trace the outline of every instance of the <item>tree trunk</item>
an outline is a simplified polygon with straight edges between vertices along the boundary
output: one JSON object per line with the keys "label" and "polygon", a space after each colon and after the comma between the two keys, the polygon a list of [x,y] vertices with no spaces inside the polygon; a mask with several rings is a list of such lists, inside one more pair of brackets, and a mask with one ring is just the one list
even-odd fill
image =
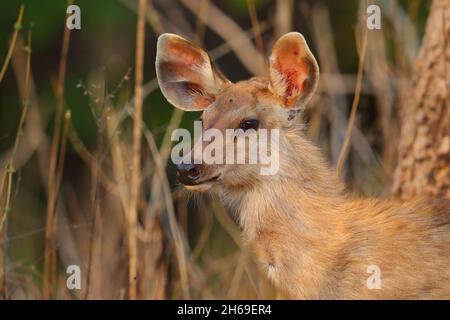
{"label": "tree trunk", "polygon": [[410,89],[405,91],[407,95],[400,106],[401,133],[398,165],[395,171],[393,189],[394,194],[403,199],[421,196],[445,196],[450,197],[450,111],[449,107],[450,97],[450,79],[449,75],[450,67],[450,0],[433,0],[430,10],[422,46],[415,62]]}

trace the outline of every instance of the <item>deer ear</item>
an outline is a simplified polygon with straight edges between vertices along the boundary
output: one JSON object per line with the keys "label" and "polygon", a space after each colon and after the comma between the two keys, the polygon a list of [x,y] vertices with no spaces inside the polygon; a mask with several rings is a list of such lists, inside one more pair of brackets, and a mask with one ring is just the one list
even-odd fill
{"label": "deer ear", "polygon": [[229,82],[221,72],[216,69],[207,53],[182,37],[172,34],[165,33],[160,36],[157,43],[156,68],[156,72],[160,88],[163,94],[169,102],[178,108],[187,111],[193,111],[206,109],[212,103],[223,86]]}
{"label": "deer ear", "polygon": [[295,110],[302,109],[311,98],[317,86],[319,77],[319,67],[304,38],[300,33],[294,32],[283,35],[275,44],[271,53],[269,66],[270,86],[271,90],[283,101],[283,105],[287,108],[291,108]]}

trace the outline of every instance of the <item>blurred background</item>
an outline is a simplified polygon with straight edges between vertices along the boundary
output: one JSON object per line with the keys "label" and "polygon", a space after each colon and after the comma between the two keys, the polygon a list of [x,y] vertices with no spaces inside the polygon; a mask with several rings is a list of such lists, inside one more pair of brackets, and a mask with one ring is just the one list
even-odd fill
{"label": "blurred background", "polygon": [[[162,96],[156,81],[154,64],[157,36],[163,32],[177,33],[205,48],[219,67],[231,81],[237,81],[265,73],[264,64],[275,40],[287,31],[298,31],[304,35],[321,68],[321,78],[319,88],[305,115],[308,137],[320,147],[333,166],[337,164],[347,128],[349,114],[355,95],[361,49],[366,38],[365,57],[358,109],[347,159],[342,169],[342,175],[351,190],[357,194],[383,196],[390,192],[392,172],[396,162],[399,132],[397,104],[402,91],[402,81],[410,76],[412,63],[418,51],[431,1],[422,0],[400,1],[369,1],[381,7],[381,30],[366,30],[364,16],[367,4],[363,1],[272,0],[147,0],[143,79],[143,121],[140,183],[136,225],[131,225],[137,240],[137,299],[207,298],[215,299],[276,298],[278,294],[265,279],[251,257],[241,245],[239,231],[230,215],[216,200],[201,196],[193,199],[175,183],[175,168],[170,159],[170,135],[173,129],[180,127],[191,129],[199,114],[176,111]],[[129,207],[133,130],[137,0],[78,0],[74,3],[81,8],[81,29],[69,32],[65,29],[67,0],[27,1],[3,0],[0,5],[0,67],[11,57],[0,80],[0,229],[1,294],[4,299],[129,299]],[[81,290],[68,290],[66,269],[69,265],[78,265],[81,270]],[[24,8],[21,24],[17,23],[22,4]]]}

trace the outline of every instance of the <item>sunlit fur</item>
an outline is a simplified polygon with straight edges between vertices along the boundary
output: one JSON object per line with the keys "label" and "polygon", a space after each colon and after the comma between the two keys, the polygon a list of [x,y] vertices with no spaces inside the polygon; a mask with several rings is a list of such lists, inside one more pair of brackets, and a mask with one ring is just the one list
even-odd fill
{"label": "sunlit fur", "polygon": [[[292,99],[302,100],[302,95],[310,97],[317,83],[299,86],[305,91],[289,90],[289,97],[283,97],[272,88],[291,80],[287,75],[283,80],[277,79],[275,84],[263,79],[255,78],[233,84],[226,81],[203,113],[204,128],[235,128],[241,120],[250,117],[259,118],[262,128],[277,128],[281,131],[279,143],[280,158],[279,171],[276,175],[266,176],[260,174],[258,165],[202,165],[201,173],[204,177],[221,176],[217,181],[208,184],[189,188],[216,193],[239,223],[245,244],[252,249],[262,268],[284,296],[291,298],[324,299],[366,299],[450,298],[450,201],[446,199],[417,199],[403,203],[392,200],[359,199],[348,193],[323,158],[319,150],[305,138],[300,119],[292,119],[292,109],[299,106],[292,103]],[[368,289],[367,282],[369,277],[368,268],[374,264],[381,270],[381,289]],[[297,45],[306,52],[308,61],[314,60],[302,37],[297,34],[289,34],[278,41],[298,41]],[[302,67],[297,72],[307,71],[313,74],[300,75],[294,80],[305,79],[317,81],[318,70]],[[279,60],[291,53],[278,50],[275,55]],[[282,78],[282,68],[271,72]],[[277,48],[292,48],[288,45],[276,45]],[[296,68],[291,63],[288,68]]]}
{"label": "sunlit fur", "polygon": [[[287,129],[281,148],[281,169],[278,175],[264,180],[257,178],[258,183],[248,182],[248,186],[237,190],[226,187],[219,187],[219,194],[224,202],[238,217],[246,244],[252,248],[271,280],[287,297],[316,299],[415,298],[450,298],[450,201],[417,201],[402,203],[369,199],[357,199],[350,196],[324,162],[318,150],[313,146],[294,129]],[[381,289],[368,289],[366,283],[369,276],[367,269],[371,264],[381,268]]]}

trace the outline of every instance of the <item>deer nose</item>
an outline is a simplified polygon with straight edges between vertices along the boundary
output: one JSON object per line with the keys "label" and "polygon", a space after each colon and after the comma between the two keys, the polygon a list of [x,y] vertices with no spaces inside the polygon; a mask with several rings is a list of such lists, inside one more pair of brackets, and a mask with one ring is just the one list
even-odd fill
{"label": "deer nose", "polygon": [[195,164],[191,164],[180,163],[177,167],[177,180],[181,183],[185,185],[193,185],[197,181],[200,176],[200,166]]}

